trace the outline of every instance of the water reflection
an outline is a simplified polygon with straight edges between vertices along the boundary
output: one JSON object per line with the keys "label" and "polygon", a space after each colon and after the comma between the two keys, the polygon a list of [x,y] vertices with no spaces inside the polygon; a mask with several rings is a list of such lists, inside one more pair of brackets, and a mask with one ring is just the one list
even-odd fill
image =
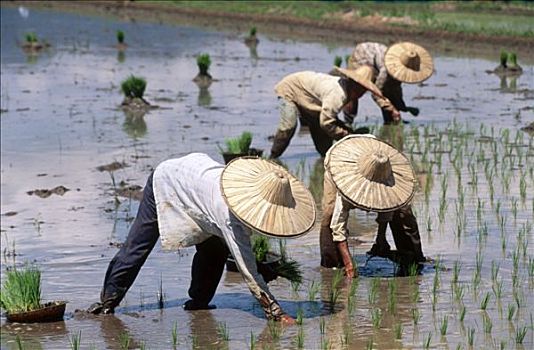
{"label": "water reflection", "polygon": [[218,324],[210,311],[204,310],[200,310],[189,313],[190,317],[190,333],[192,344],[192,348],[204,349],[211,348],[220,348],[216,346],[225,340],[220,338],[219,327],[224,328],[226,325],[228,332],[231,327],[231,325]]}
{"label": "water reflection", "polygon": [[124,111],[125,119],[123,124],[123,128],[124,132],[134,139],[138,139],[143,137],[147,131],[147,126],[144,120],[144,116],[146,113],[146,111],[137,109],[132,109],[124,108],[123,111]]}
{"label": "water reflection", "polygon": [[499,76],[500,80],[500,88],[501,92],[516,92],[517,90],[517,82],[518,76],[513,76],[501,75]]}
{"label": "water reflection", "polygon": [[126,58],[126,54],[124,50],[118,50],[117,55],[117,61],[120,63],[124,63]]}
{"label": "water reflection", "polygon": [[208,87],[203,86],[199,86],[199,92],[198,96],[197,101],[198,106],[206,107],[210,106],[212,101],[212,97],[209,91]]}

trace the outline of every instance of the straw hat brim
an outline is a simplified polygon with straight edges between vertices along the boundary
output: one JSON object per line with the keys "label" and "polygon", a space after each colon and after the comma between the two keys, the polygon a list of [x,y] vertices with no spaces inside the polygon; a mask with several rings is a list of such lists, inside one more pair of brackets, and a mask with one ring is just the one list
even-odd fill
{"label": "straw hat brim", "polygon": [[[315,223],[316,215],[316,206],[312,195],[302,182],[297,179],[281,166],[270,161],[256,157],[241,157],[233,160],[227,164],[221,175],[221,191],[224,199],[229,209],[244,225],[257,232],[276,238],[288,238],[301,236],[309,232]],[[279,205],[271,203],[263,197],[262,190],[261,175],[273,171],[281,173],[289,182],[292,196],[294,200],[291,205]]]}
{"label": "straw hat brim", "polygon": [[346,69],[334,66],[333,71],[339,74],[343,77],[349,78],[362,86],[373,94],[379,97],[384,98],[383,94],[377,86],[370,80],[362,77],[355,74],[353,70]]}
{"label": "straw hat brim", "polygon": [[[414,171],[407,157],[389,144],[376,138],[363,135],[351,135],[339,141],[330,149],[326,167],[338,191],[351,203],[358,208],[368,211],[387,212],[398,209],[406,205],[414,196],[416,189],[416,183]],[[369,180],[363,176],[359,165],[361,160],[365,157],[371,156],[376,153],[383,154],[389,158],[394,178],[394,183],[389,185]]]}
{"label": "straw hat brim", "polygon": [[[429,52],[419,45],[409,42],[402,42],[390,46],[387,50],[384,57],[384,63],[388,74],[397,80],[406,83],[419,83],[429,78],[432,74],[434,70],[433,60]],[[420,65],[419,70],[414,70],[404,65],[401,60],[401,55],[408,51],[412,51],[416,52],[420,60]]]}

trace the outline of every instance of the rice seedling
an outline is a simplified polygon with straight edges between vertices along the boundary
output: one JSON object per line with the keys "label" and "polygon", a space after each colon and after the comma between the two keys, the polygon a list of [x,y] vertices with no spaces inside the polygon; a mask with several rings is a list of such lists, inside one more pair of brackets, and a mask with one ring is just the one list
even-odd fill
{"label": "rice seedling", "polygon": [[496,280],[492,286],[492,289],[494,293],[497,300],[501,300],[503,289],[503,281],[501,278],[500,280]]}
{"label": "rice seedling", "polygon": [[507,319],[508,321],[512,321],[514,315],[516,310],[516,306],[513,304],[509,304],[507,310]]}
{"label": "rice seedling", "polygon": [[494,261],[492,261],[491,270],[491,277],[493,282],[495,282],[498,276],[499,271],[500,267],[500,264],[499,264]]}
{"label": "rice seedling", "polygon": [[416,280],[416,278],[418,274],[418,268],[417,264],[413,263],[415,264],[410,264],[408,267],[409,284],[414,284]]}
{"label": "rice seedling", "polygon": [[527,185],[526,180],[524,176],[521,176],[519,180],[520,192],[520,197],[523,202],[525,201],[526,197],[526,193]]}
{"label": "rice seedling", "polygon": [[[225,152],[233,154],[244,154],[248,153],[253,137],[252,133],[248,131],[244,131],[240,136],[231,138],[226,138],[224,142],[226,147],[223,151],[221,148],[221,153]],[[253,250],[255,254],[257,261],[265,261],[267,254],[270,250],[270,246],[268,238],[261,235],[255,234],[252,239]]]}
{"label": "rice seedling", "polygon": [[423,348],[425,349],[429,349],[430,347],[432,336],[432,332],[429,332],[425,338],[423,342]]}
{"label": "rice seedling", "polygon": [[419,310],[420,309],[415,308],[413,309],[412,310],[412,316],[414,324],[415,325],[417,325],[419,322],[421,318],[421,314]]}
{"label": "rice seedling", "polygon": [[475,338],[475,328],[473,328],[469,327],[467,332],[468,340],[468,345],[471,347],[473,347]]}
{"label": "rice seedling", "polygon": [[515,343],[518,344],[523,344],[524,339],[528,331],[528,327],[527,326],[524,326],[517,328],[515,332]]}
{"label": "rice seedling", "polygon": [[146,343],[145,341],[141,341],[139,345],[139,350],[146,350]]}
{"label": "rice seedling", "polygon": [[208,71],[211,65],[211,59],[209,54],[205,53],[198,55],[196,60],[200,75],[209,76],[209,75]]}
{"label": "rice seedling", "polygon": [[1,289],[0,298],[0,306],[5,310],[10,313],[24,312],[39,309],[41,304],[41,271],[35,266],[27,265],[21,269],[14,268],[7,270],[4,276],[4,281]]}
{"label": "rice seedling", "polygon": [[177,325],[177,321],[175,321],[173,325],[173,327],[171,331],[171,335],[172,343],[173,347],[176,347],[178,344],[178,338]]}
{"label": "rice seedling", "polygon": [[303,309],[299,307],[297,310],[296,321],[296,322],[298,325],[302,325],[303,323],[303,317],[304,313]]}
{"label": "rice seedling", "polygon": [[529,257],[528,264],[528,269],[527,267],[529,277],[532,278],[534,277],[534,258]]}
{"label": "rice seedling", "polygon": [[230,337],[228,328],[226,322],[218,322],[217,327],[217,332],[220,337],[225,341],[229,341]]}
{"label": "rice seedling", "polygon": [[489,292],[486,292],[486,293],[482,299],[480,303],[480,309],[482,310],[486,310],[488,303],[490,299],[491,295]]}
{"label": "rice seedling", "polygon": [[455,284],[457,283],[459,279],[459,275],[461,271],[462,265],[461,261],[457,260],[456,260],[453,265],[453,274],[452,278],[451,283]]}
{"label": "rice seedling", "polygon": [[420,295],[420,291],[419,289],[415,289],[415,291],[414,289],[411,295],[411,302],[413,303],[417,303],[419,300]]}
{"label": "rice seedling", "polygon": [[125,350],[129,349],[131,342],[131,338],[130,334],[126,331],[124,331],[119,334],[119,339],[120,349]]}
{"label": "rice seedling", "polygon": [[378,278],[374,277],[373,278],[371,281],[370,290],[368,296],[368,300],[370,304],[374,304],[376,301],[378,297],[378,292],[380,285],[380,281]]}
{"label": "rice seedling", "polygon": [[444,315],[442,319],[441,318],[440,327],[440,332],[441,336],[445,336],[447,334],[448,324],[448,315]]}
{"label": "rice seedling", "polygon": [[305,341],[305,336],[304,329],[301,327],[298,328],[297,334],[294,341],[296,348],[301,349],[305,348],[304,347]]}
{"label": "rice seedling", "polygon": [[329,294],[329,302],[331,310],[333,310],[336,304],[340,294],[340,285],[344,277],[344,272],[340,269],[336,269],[333,275],[331,287]]}
{"label": "rice seedling", "polygon": [[322,317],[321,316],[319,323],[319,328],[321,337],[324,336],[325,332],[325,319]]}
{"label": "rice seedling", "polygon": [[398,322],[400,323],[395,323],[393,327],[395,336],[395,339],[399,340],[402,339],[403,330],[403,326],[402,323]]}
{"label": "rice seedling", "polygon": [[279,323],[272,320],[269,320],[268,323],[269,335],[270,333],[271,338],[273,341],[277,341],[280,340],[281,334],[281,329]]}
{"label": "rice seedling", "polygon": [[25,34],[25,39],[26,43],[30,44],[39,42],[38,41],[38,38],[36,33],[34,32],[29,32]]}
{"label": "rice seedling", "polygon": [[373,343],[374,343],[372,338],[370,339],[369,339],[366,345],[366,349],[368,350],[372,350],[373,348]]}
{"label": "rice seedling", "polygon": [[466,311],[466,307],[463,305],[462,304],[460,308],[459,319],[460,321],[463,325],[463,323],[465,319]]}
{"label": "rice seedling", "polygon": [[316,283],[315,280],[312,280],[309,285],[308,288],[308,300],[310,301],[314,301],[316,298],[317,293],[318,293],[321,287],[321,285],[320,283]]}
{"label": "rice seedling", "polygon": [[125,35],[123,31],[122,30],[118,30],[116,33],[116,37],[119,44],[123,44],[124,43]]}
{"label": "rice seedling", "polygon": [[490,317],[488,315],[484,314],[483,315],[483,329],[485,333],[490,334],[492,330],[493,324]]}
{"label": "rice seedling", "polygon": [[391,279],[388,284],[388,291],[389,289],[388,297],[388,309],[391,313],[395,313],[396,309],[397,299],[397,288],[396,281],[395,279]]}
{"label": "rice seedling", "polygon": [[132,75],[121,82],[121,90],[125,97],[130,98],[138,98],[142,99],[147,85],[146,79]]}
{"label": "rice seedling", "polygon": [[72,335],[71,336],[69,340],[70,341],[71,349],[74,350],[78,350],[80,349],[81,339],[81,330],[76,333]]}
{"label": "rice seedling", "polygon": [[382,313],[380,309],[378,308],[373,308],[371,311],[371,316],[372,324],[374,328],[380,328],[382,317]]}
{"label": "rice seedling", "polygon": [[330,348],[330,343],[328,339],[329,338],[323,338],[321,341],[321,349],[324,350],[329,350]]}
{"label": "rice seedling", "polygon": [[351,330],[351,326],[349,325],[345,325],[343,328],[343,334],[341,337],[341,345],[344,347],[348,347],[348,346],[350,343]]}

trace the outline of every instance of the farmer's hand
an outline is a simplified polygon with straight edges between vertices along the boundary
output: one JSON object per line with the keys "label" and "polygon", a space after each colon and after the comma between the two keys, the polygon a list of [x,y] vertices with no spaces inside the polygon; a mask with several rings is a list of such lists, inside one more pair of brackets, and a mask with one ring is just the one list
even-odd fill
{"label": "farmer's hand", "polygon": [[393,120],[393,122],[397,123],[400,122],[401,118],[401,114],[400,113],[397,109],[393,109],[392,113],[391,111],[391,116]]}
{"label": "farmer's hand", "polygon": [[296,324],[296,320],[294,319],[290,316],[286,314],[285,314],[281,316],[280,321],[282,324],[283,325],[287,326],[291,326]]}
{"label": "farmer's hand", "polygon": [[419,108],[413,107],[406,107],[406,109],[408,112],[414,116],[418,116],[420,111]]}

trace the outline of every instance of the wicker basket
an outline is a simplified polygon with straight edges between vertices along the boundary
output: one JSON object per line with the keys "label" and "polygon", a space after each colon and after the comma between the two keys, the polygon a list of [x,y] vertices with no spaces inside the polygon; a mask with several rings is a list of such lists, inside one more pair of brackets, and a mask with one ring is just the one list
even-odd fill
{"label": "wicker basket", "polygon": [[66,305],[67,301],[53,301],[41,305],[41,308],[34,310],[23,312],[15,313],[11,313],[7,312],[6,315],[7,321],[11,322],[24,323],[49,322],[59,321],[62,320],[65,312]]}

